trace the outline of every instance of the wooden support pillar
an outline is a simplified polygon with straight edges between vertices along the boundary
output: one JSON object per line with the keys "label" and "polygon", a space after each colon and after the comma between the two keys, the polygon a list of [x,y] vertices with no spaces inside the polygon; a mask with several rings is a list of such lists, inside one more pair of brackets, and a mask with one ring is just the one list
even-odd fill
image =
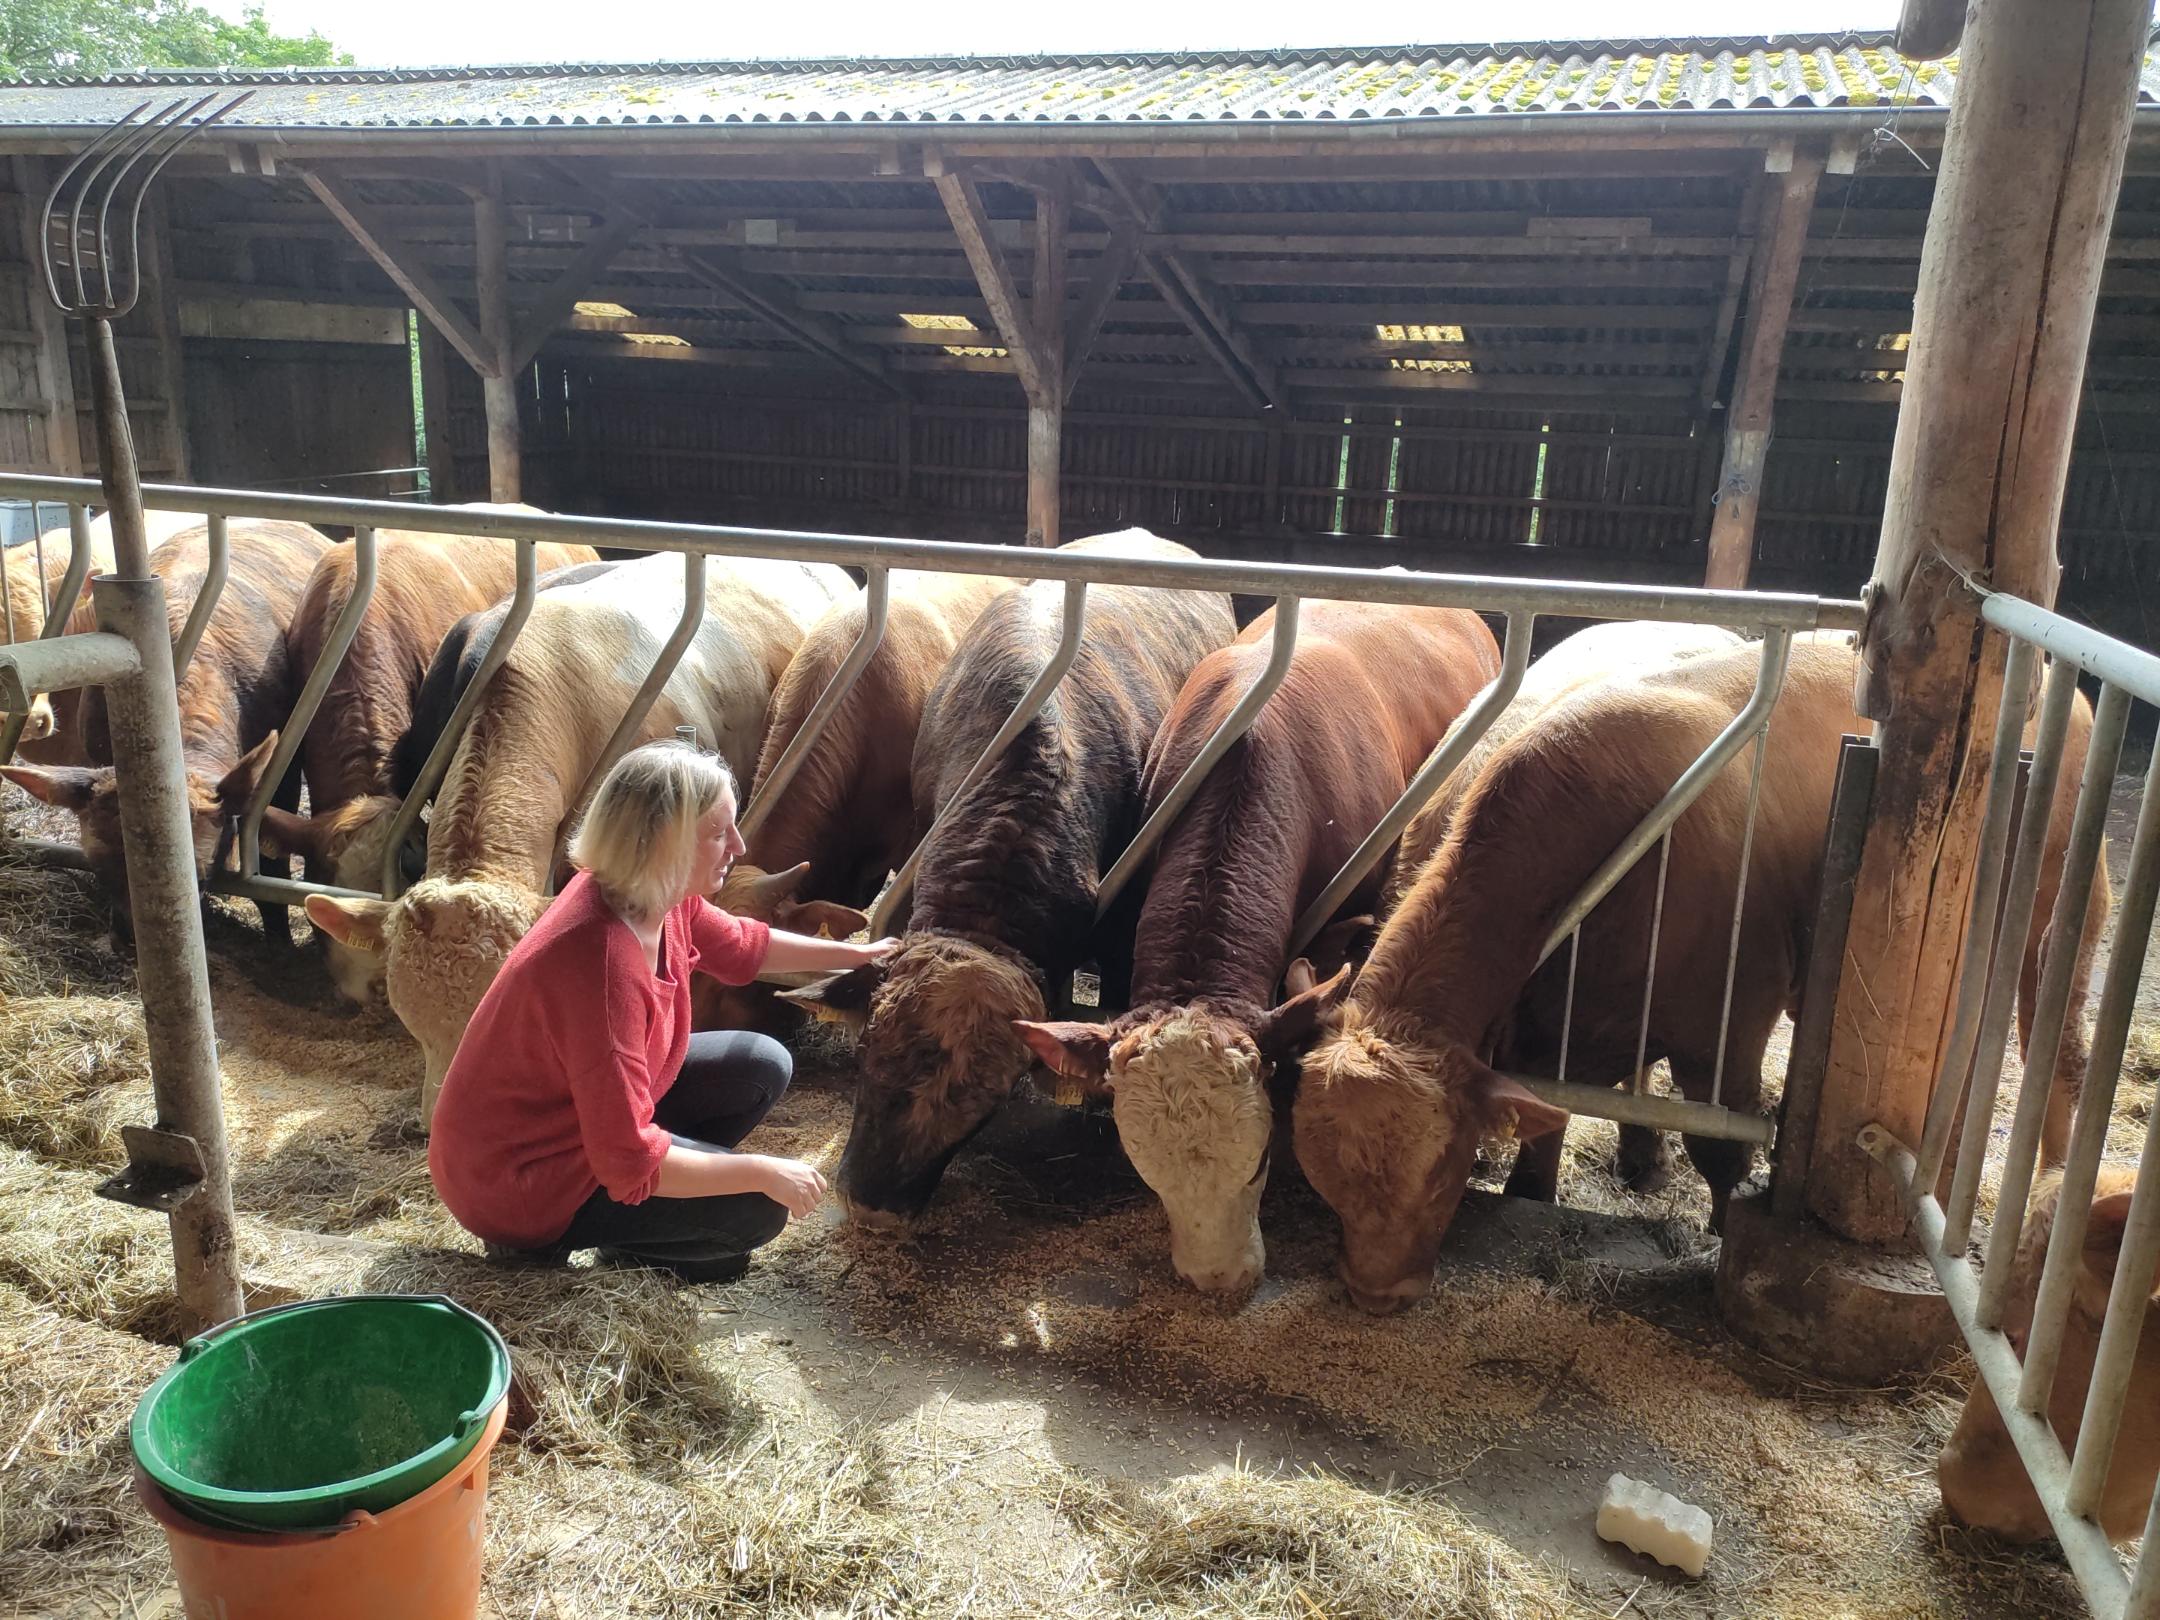
{"label": "wooden support pillar", "polygon": [[[44,464],[32,468],[62,476],[81,476],[84,468],[66,321],[35,280],[26,279],[22,290],[36,344],[31,353],[36,397],[45,403],[43,434]],[[27,257],[34,257],[41,204],[52,179],[51,165],[20,155],[11,159],[17,202],[17,229]],[[37,275],[33,265],[24,264],[25,278]]]}
{"label": "wooden support pillar", "polygon": [[1067,201],[1059,190],[1036,192],[1034,279],[1029,313],[1038,359],[1038,384],[1028,398],[1028,483],[1026,544],[1037,547],[1054,547],[1060,543],[1061,507],[1062,424],[1066,397],[1064,312],[1067,256]]}
{"label": "wooden support pillar", "polygon": [[475,263],[480,332],[486,351],[495,361],[493,372],[481,378],[487,434],[490,500],[503,504],[522,499],[521,441],[516,376],[509,363],[516,342],[509,304],[507,266],[508,224],[500,175],[496,175],[474,201],[476,244]]}
{"label": "wooden support pillar", "polygon": [[1748,581],[1762,480],[1770,439],[1778,380],[1810,217],[1825,159],[1821,152],[1791,152],[1788,170],[1775,178],[1760,211],[1746,332],[1727,425],[1717,504],[1711,527],[1705,585],[1714,589],[1744,589]]}
{"label": "wooden support pillar", "polygon": [[1905,1223],[1896,1196],[1854,1139],[1870,1121],[1915,1144],[1947,1035],[2003,673],[2004,641],[1984,635],[1964,575],[2045,604],[2052,602],[2058,574],[2055,540],[2106,242],[2114,213],[2150,21],[2150,0],[1993,0],[1968,14],[1959,79],[1923,252],[1910,353],[1863,646],[1860,711],[1876,719],[1881,755],[1874,813],[1862,859],[1807,1192],[1807,1208],[1844,1237],[1878,1243],[1900,1239]]}

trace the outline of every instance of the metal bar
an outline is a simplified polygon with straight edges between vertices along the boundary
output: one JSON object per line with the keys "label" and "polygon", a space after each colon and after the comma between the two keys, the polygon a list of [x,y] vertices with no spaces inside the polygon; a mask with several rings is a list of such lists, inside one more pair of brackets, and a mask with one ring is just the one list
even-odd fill
{"label": "metal bar", "polygon": [[205,575],[180,636],[174,646],[175,677],[184,674],[220,601],[229,577],[229,519],[222,514],[208,514],[206,520],[208,557]]}
{"label": "metal bar", "polygon": [[354,572],[351,588],[281,731],[270,762],[251,795],[240,821],[238,867],[242,874],[255,874],[260,867],[260,826],[266,810],[302,748],[308,732],[332,681],[341,667],[373,598],[377,576],[377,533],[364,525],[354,533]]}
{"label": "metal bar", "polygon": [[1844,741],[1832,804],[1822,877],[1798,1019],[1793,1034],[1779,1114],[1779,1149],[1771,1167],[1770,1194],[1772,1216],[1782,1220],[1797,1219],[1802,1211],[1834,1021],[1835,1003],[1844,965],[1845,948],[1880,754],[1871,741],[1849,736]]}
{"label": "metal bar", "polygon": [[2019,1101],[2004,1159],[2002,1180],[1982,1273],[1978,1319],[1985,1328],[2002,1325],[2027,1203],[2079,964],[2078,946],[2089,910],[2092,880],[2104,842],[2114,779],[2131,703],[2124,687],[2104,686],[2089,742],[2083,779],[2049,927],[2050,941],[2038,986]]}
{"label": "metal bar", "polygon": [[[145,501],[155,509],[281,519],[342,526],[369,524],[433,533],[568,541],[641,552],[683,550],[857,566],[921,567],[1026,580],[1043,579],[1416,605],[1438,602],[1484,612],[1708,623],[1751,629],[1859,629],[1862,615],[1858,602],[1783,594],[1562,582],[1503,577],[1182,559],[1111,558],[1083,553],[826,533],[499,512],[305,495],[154,485],[145,487]],[[0,496],[57,500],[95,498],[89,481],[22,474],[0,474]]]}
{"label": "metal bar", "polygon": [[603,778],[633,742],[664,689],[673,676],[705,619],[707,559],[699,553],[684,553],[684,600],[678,622],[574,796],[557,834],[557,855]]}
{"label": "metal bar", "polygon": [[[1663,912],[1666,898],[1671,848],[1671,831],[1669,827],[1660,840],[1659,870],[1651,924],[1631,1090],[1637,1095],[1647,1095],[1647,1036],[1651,1017]],[[1574,968],[1571,954],[1569,994],[1570,1011],[1572,1007]],[[1580,929],[1570,936],[1572,951],[1579,948]]]}
{"label": "metal bar", "polygon": [[[34,505],[31,509],[33,558],[36,574],[38,603],[41,614],[41,624],[51,616],[51,602],[47,593],[47,573],[44,549],[44,532],[38,525],[38,513]],[[10,606],[9,637],[10,642],[16,639]],[[0,575],[0,591],[5,589],[4,575]]]}
{"label": "metal bar", "polygon": [[1096,917],[1105,915],[1223,756],[1250,730],[1268,701],[1286,677],[1296,649],[1301,602],[1295,595],[1277,598],[1270,659],[1161,800],[1097,886]]}
{"label": "metal bar", "polygon": [[242,1309],[220,1088],[185,765],[181,750],[164,581],[107,576],[98,580],[95,599],[100,627],[134,642],[141,669],[106,686],[137,967],[159,1129],[191,1138],[201,1153],[203,1178],[170,1217],[180,1303],[196,1328],[229,1318]]}
{"label": "metal bar", "polygon": [[1988,777],[1988,792],[1972,876],[1971,907],[1951,1029],[1929,1104],[1917,1159],[1923,1185],[1933,1189],[1939,1176],[1976,1047],[1980,1015],[1989,972],[2003,868],[2018,780],[2018,763],[2027,699],[2037,653],[2031,642],[2011,640]]}
{"label": "metal bar", "polygon": [[1710,1102],[1714,1105],[1721,1103],[1723,1074],[1745,904],[1769,729],[1767,721],[1756,738],[1728,946],[1728,957]]}
{"label": "metal bar", "polygon": [[[986,775],[1021,730],[1035,718],[1076,660],[1085,626],[1086,581],[1067,580],[1062,597],[1060,637],[1055,650],[1008,717],[940,809],[922,839],[873,903],[870,915],[870,934],[874,939],[887,933],[900,902],[911,892],[924,851],[943,824]],[[1056,556],[1058,552],[1030,552],[1041,561]]]}
{"label": "metal bar", "polygon": [[2149,937],[2160,892],[2160,752],[2156,752],[2146,778],[2128,869],[2115,920],[2115,947],[2111,949],[2084,1083],[2024,1359],[2025,1369],[2017,1400],[2024,1411],[2045,1412],[2055,1376],[2073,1287],[2083,1263],[2082,1244],[2144,962],[2144,951],[2136,945]]}
{"label": "metal bar", "polygon": [[2124,1609],[2124,1620],[2153,1620],[2160,1615],[2160,1557],[2151,1550],[2160,1545],[2160,1492],[2156,1492],[2143,1533],[2143,1547],[2133,1573]]}
{"label": "metal bar", "polygon": [[1540,966],[1638,861],[1684,813],[1755,733],[1765,727],[1782,687],[1790,649],[1790,633],[1775,627],[1766,630],[1756,685],[1748,701],[1658,803],[1596,871],[1550,929],[1537,960]]}
{"label": "metal bar", "polygon": [[1966,1257],[1943,1249],[1943,1214],[1917,1170],[1913,1154],[1877,1124],[1862,1129],[1858,1144],[1882,1165],[1906,1202],[1911,1227],[1964,1337],[2057,1538],[2097,1620],[2121,1620],[2127,1586],[2111,1543],[2097,1524],[2068,1510],[2065,1500],[2070,1464],[2049,1420],[2021,1406],[2020,1367],[2015,1349],[2000,1331],[1979,1326],[1976,1319],[1978,1287]]}
{"label": "metal bar", "polygon": [[1507,1075],[1547,1102],[1577,1114],[1704,1137],[1747,1142],[1767,1148],[1775,1138],[1775,1125],[1768,1115],[1691,1102],[1684,1099],[1567,1082],[1520,1074]]}
{"label": "metal bar", "polygon": [[251,871],[221,870],[213,873],[203,886],[212,892],[289,906],[301,906],[309,895],[372,900],[378,897],[369,891],[282,878]]}
{"label": "metal bar", "polygon": [[2018,639],[2031,642],[2053,657],[2069,659],[2104,682],[2125,687],[2131,694],[2149,703],[2160,704],[2160,657],[2105,635],[2017,597],[2001,594],[1986,594],[1981,601],[1982,619]]}
{"label": "metal bar", "polygon": [[132,642],[105,632],[86,632],[49,639],[44,638],[0,648],[0,703],[12,708],[26,708],[36,694],[104,684],[137,672],[137,655]]}
{"label": "metal bar", "polygon": [[[2030,773],[2026,783],[2007,889],[1997,918],[1991,970],[1984,997],[1964,1125],[1945,1215],[1946,1242],[1952,1252],[1963,1252],[1967,1246],[2001,1078],[2010,1022],[2015,1008],[2061,762],[2079,672],[2073,661],[2057,660],[2048,669]],[[2044,1097],[2052,1072],[2052,1063],[2038,1091]],[[2006,1223],[2016,1228],[2023,1205]],[[2069,942],[2070,955],[2076,955],[2075,939]]]}
{"label": "metal bar", "polygon": [[[66,263],[74,282],[75,296],[70,300],[60,282],[56,268],[62,257],[54,252],[53,218],[61,196],[68,191],[70,180],[96,155],[128,139],[135,122],[152,104],[144,100],[80,148],[49,189],[40,217],[38,244],[41,265],[50,301],[64,311],[77,310],[89,302],[81,272],[79,232],[71,228],[62,232],[60,239],[67,243]],[[89,184],[109,159],[109,151],[75,194],[76,205],[87,195]]]}
{"label": "metal bar", "polygon": [[890,570],[883,566],[872,566],[867,573],[864,601],[865,615],[864,628],[766,777],[756,783],[754,794],[738,820],[745,841],[754,838],[878,650],[884,636],[889,614]]}
{"label": "metal bar", "polygon": [[[2071,1466],[2066,1508],[2088,1518],[2097,1514],[2117,1443],[2123,1409],[2152,1292],[2156,1261],[2160,1261],[2160,1196],[2150,1167],[2160,1166],[2160,1108],[2150,1115],[2094,1362]],[[2148,941],[2145,935],[2126,936],[2118,932],[2114,949],[2131,951],[2142,962]]]}
{"label": "metal bar", "polygon": [[4,847],[9,858],[23,861],[37,866],[86,871],[90,869],[88,858],[80,845],[32,837],[19,837],[6,840]]}
{"label": "metal bar", "polygon": [[380,881],[383,899],[395,900],[404,888],[399,861],[405,844],[427,801],[439,785],[462,736],[496,672],[501,668],[531,613],[537,593],[536,541],[517,539],[515,587],[506,616],[475,674],[456,706],[394,818],[386,840]]}
{"label": "metal bar", "polygon": [[[1329,921],[1353,891],[1397,843],[1413,818],[1438,792],[1513,699],[1528,667],[1532,632],[1537,613],[1548,609],[1515,606],[1508,609],[1501,672],[1477,703],[1458,719],[1406,786],[1404,792],[1297,921],[1287,955],[1295,959]],[[1313,594],[1331,597],[1336,593],[1323,589]]]}
{"label": "metal bar", "polygon": [[[59,590],[48,610],[44,625],[39,633],[41,638],[52,638],[62,633],[75,611],[92,561],[88,509],[78,503],[68,505],[72,552]],[[0,730],[0,761],[13,759],[29,717],[26,707],[9,714]]]}
{"label": "metal bar", "polygon": [[[1571,1039],[1574,996],[1579,960],[1580,931],[1571,936],[1562,1026],[1556,1070],[1556,1083],[1566,1084],[1567,1066]],[[1640,1094],[1639,1085],[1635,1090]]]}

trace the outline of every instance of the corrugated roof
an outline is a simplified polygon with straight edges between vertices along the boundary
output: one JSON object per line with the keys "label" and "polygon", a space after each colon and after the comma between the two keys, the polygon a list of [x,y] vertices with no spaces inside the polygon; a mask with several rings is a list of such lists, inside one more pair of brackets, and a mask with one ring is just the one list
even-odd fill
{"label": "corrugated roof", "polygon": [[[1137,56],[1008,57],[411,69],[313,69],[274,74],[148,73],[98,80],[54,80],[0,86],[0,127],[87,127],[110,122],[154,91],[220,84],[252,86],[255,97],[230,120],[234,126],[289,129],[866,123],[935,124],[1437,119],[1476,114],[1635,113],[1947,106],[1956,62],[1906,62],[1883,33],[1804,38],[1647,40]],[[2160,69],[2146,56],[2142,101],[2160,102]]]}

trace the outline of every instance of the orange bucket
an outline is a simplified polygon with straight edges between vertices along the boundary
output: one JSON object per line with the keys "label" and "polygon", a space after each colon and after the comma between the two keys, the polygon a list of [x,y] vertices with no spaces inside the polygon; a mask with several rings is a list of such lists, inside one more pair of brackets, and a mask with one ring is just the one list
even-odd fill
{"label": "orange bucket", "polygon": [[138,1498],[165,1530],[185,1615],[193,1620],[475,1620],[481,1588],[488,1457],[504,1426],[508,1400],[498,1400],[477,1445],[461,1466],[414,1497],[378,1515],[357,1509],[331,1530],[295,1532],[251,1532],[212,1526],[185,1515],[138,1465],[133,1476]]}

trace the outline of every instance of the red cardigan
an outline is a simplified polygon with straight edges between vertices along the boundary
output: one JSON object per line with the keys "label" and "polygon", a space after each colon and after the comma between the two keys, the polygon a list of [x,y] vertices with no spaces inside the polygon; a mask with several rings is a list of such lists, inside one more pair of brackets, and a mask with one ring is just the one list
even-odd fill
{"label": "red cardigan", "polygon": [[431,1131],[428,1167],[443,1203],[465,1228],[486,1241],[526,1249],[554,1243],[596,1188],[629,1205],[653,1194],[671,1136],[652,1122],[655,1106],[671,1088],[683,1062],[691,1029],[690,974],[698,971],[733,986],[750,982],[763,964],[770,938],[766,923],[736,918],[693,895],[664,918],[659,973],[648,967],[636,934],[607,905],[590,874],[579,872],[508,956],[469,1024],[441,1085]]}

